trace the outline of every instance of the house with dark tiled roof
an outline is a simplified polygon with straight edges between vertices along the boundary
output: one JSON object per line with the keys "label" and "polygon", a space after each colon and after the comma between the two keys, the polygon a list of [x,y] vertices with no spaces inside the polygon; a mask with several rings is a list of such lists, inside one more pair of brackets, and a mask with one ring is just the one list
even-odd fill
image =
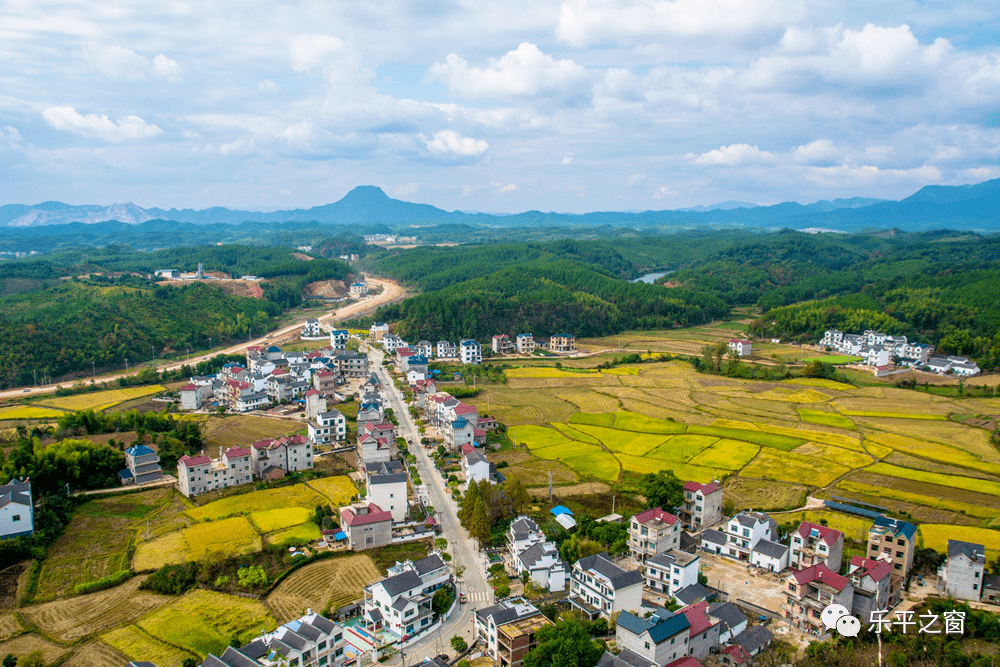
{"label": "house with dark tiled roof", "polygon": [[393,521],[397,523],[404,522],[409,513],[408,494],[408,476],[401,461],[389,461],[374,463],[365,465],[367,498],[382,508],[391,513]]}
{"label": "house with dark tiled roof", "polygon": [[137,444],[126,450],[125,455],[127,469],[132,475],[132,483],[139,485],[159,481],[161,474],[158,455],[153,449],[141,444]]}
{"label": "house with dark tiled roof", "polygon": [[788,575],[784,581],[785,602],[781,604],[784,617],[790,625],[804,632],[820,637],[826,637],[830,632],[824,625],[821,618],[822,610],[832,604],[840,604],[849,609],[853,608],[854,587],[849,579],[836,573],[823,564],[820,563]]}
{"label": "house with dark tiled roof", "polygon": [[399,562],[388,570],[387,577],[364,588],[364,610],[363,619],[370,632],[381,630],[392,634],[405,641],[421,635],[434,627],[432,623],[433,614],[431,604],[434,592],[452,579],[448,567],[437,553],[431,553],[428,557],[414,562],[409,561]]}
{"label": "house with dark tiled roof", "polygon": [[290,667],[336,667],[347,662],[345,634],[343,627],[310,609],[304,616],[284,624],[272,632],[265,632],[248,644],[238,647],[228,646],[221,655],[208,654],[200,667],[279,667],[283,665]]}
{"label": "house with dark tiled roof", "polygon": [[569,603],[592,619],[601,616],[608,618],[617,612],[626,611],[638,611],[642,604],[642,574],[640,570],[624,570],[610,560],[609,555],[605,552],[578,560],[572,567]]}
{"label": "house with dark tiled roof", "polygon": [[628,649],[623,649],[617,655],[606,650],[597,664],[597,667],[657,667],[656,663],[645,658],[635,653]]}
{"label": "house with dark tiled roof", "polygon": [[739,560],[749,562],[752,551],[759,541],[763,539],[770,540],[777,540],[777,525],[773,518],[762,512],[756,512],[742,511],[730,519],[726,527],[726,548],[722,551],[723,555]]}
{"label": "house with dark tiled roof", "polygon": [[33,512],[33,500],[30,479],[24,481],[14,478],[0,487],[0,539],[7,539],[30,535],[34,533]]}
{"label": "house with dark tiled roof", "polygon": [[681,524],[677,516],[665,511],[660,506],[635,514],[629,522],[629,547],[633,556],[637,561],[642,562],[673,549],[679,549],[680,543],[680,530]]}
{"label": "house with dark tiled roof", "polygon": [[642,568],[645,586],[651,591],[672,597],[683,588],[698,583],[698,578],[700,563],[700,557],[677,549],[672,549],[664,553],[648,559],[643,563]]}
{"label": "house with dark tiled roof", "polygon": [[480,450],[474,449],[471,452],[463,453],[461,460],[462,469],[468,482],[478,482],[483,480],[487,480],[492,484],[498,484],[504,482],[504,476],[498,472],[494,464],[488,461],[485,455]]}
{"label": "house with dark tiled roof", "polygon": [[760,539],[751,550],[750,559],[751,564],[767,571],[777,573],[787,568],[789,557],[789,547],[784,544],[766,539]]}
{"label": "house with dark tiled roof", "polygon": [[715,602],[708,605],[707,614],[719,622],[719,644],[725,644],[745,630],[749,624],[749,619],[736,605],[730,602]]}
{"label": "house with dark tiled roof", "polygon": [[645,660],[657,665],[663,665],[687,656],[689,652],[689,637],[691,625],[687,617],[681,613],[670,612],[664,608],[659,608],[647,619],[643,619],[628,611],[624,611],[619,614],[616,624],[616,643],[623,653],[627,650]]}
{"label": "house with dark tiled roof", "polygon": [[891,605],[891,599],[892,565],[885,561],[868,559],[861,556],[854,555],[849,563],[848,576],[854,587],[853,607],[850,613],[861,620],[863,624],[870,622],[871,612],[888,609]]}
{"label": "house with dark tiled roof", "polygon": [[748,656],[754,657],[758,655],[770,645],[773,639],[773,635],[769,629],[761,624],[748,627],[741,633],[735,637],[734,642],[744,650]]}
{"label": "house with dark tiled roof", "polygon": [[552,592],[564,591],[568,580],[569,568],[561,558],[557,547],[553,543],[545,541],[531,546],[519,553],[514,562],[516,571],[520,574],[527,572],[531,580],[537,585]]}
{"label": "house with dark tiled roof", "polygon": [[949,539],[947,546],[947,560],[938,570],[939,587],[943,585],[944,592],[953,597],[960,600],[978,600],[982,597],[983,584],[985,576],[985,550],[984,545]]}

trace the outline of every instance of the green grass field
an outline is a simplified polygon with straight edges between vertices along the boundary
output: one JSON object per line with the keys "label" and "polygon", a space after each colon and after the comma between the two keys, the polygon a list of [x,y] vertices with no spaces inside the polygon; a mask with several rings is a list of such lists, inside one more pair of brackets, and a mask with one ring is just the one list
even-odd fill
{"label": "green grass field", "polygon": [[666,442],[647,454],[650,458],[667,460],[681,463],[700,453],[710,446],[720,441],[716,436],[683,434],[671,437]]}
{"label": "green grass field", "polygon": [[532,450],[545,448],[568,442],[567,438],[557,430],[547,426],[521,425],[508,430],[508,436],[517,446],[526,446]]}
{"label": "green grass field", "polygon": [[589,424],[598,426],[613,427],[617,416],[613,413],[603,413],[599,414],[587,413],[576,413],[570,417],[568,421],[572,424]]}
{"label": "green grass field", "polygon": [[853,430],[857,428],[853,422],[840,414],[818,410],[812,410],[799,407],[798,411],[802,421],[820,425]]}

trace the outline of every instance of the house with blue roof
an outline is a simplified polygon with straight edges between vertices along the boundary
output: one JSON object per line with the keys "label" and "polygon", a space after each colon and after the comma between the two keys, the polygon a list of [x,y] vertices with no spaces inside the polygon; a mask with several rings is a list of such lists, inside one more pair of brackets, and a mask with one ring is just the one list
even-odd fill
{"label": "house with blue roof", "polygon": [[869,530],[868,545],[868,558],[872,560],[883,560],[892,563],[894,577],[904,579],[912,568],[916,545],[917,534],[917,528],[914,524],[898,519],[882,516],[877,516]]}
{"label": "house with blue roof", "polygon": [[158,481],[161,477],[161,470],[157,453],[150,448],[142,444],[137,444],[125,451],[126,463],[127,468],[118,473],[122,484],[133,484],[140,485]]}
{"label": "house with blue roof", "polygon": [[642,619],[628,611],[621,612],[618,617],[616,627],[616,644],[624,650],[628,650],[657,665],[665,665],[689,654],[689,637],[691,625],[686,615],[682,613],[676,613],[660,608],[648,619]]}
{"label": "house with blue roof", "polygon": [[450,429],[445,429],[445,440],[447,445],[459,451],[465,445],[470,445],[475,446],[475,425],[463,417],[459,417],[452,422]]}

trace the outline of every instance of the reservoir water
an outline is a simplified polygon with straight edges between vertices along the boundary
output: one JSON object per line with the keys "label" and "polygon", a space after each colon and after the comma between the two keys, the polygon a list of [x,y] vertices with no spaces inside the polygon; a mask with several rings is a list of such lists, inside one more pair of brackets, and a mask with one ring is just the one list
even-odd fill
{"label": "reservoir water", "polygon": [[636,283],[641,282],[649,284],[653,284],[656,280],[666,275],[673,273],[673,271],[665,271],[659,272],[648,273],[632,281]]}

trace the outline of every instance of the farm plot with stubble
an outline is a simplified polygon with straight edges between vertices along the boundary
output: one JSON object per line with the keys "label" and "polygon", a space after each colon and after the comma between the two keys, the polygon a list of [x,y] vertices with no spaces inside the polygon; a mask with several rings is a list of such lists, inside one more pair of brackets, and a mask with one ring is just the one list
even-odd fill
{"label": "farm plot with stubble", "polygon": [[364,586],[382,577],[369,556],[360,554],[322,560],[307,565],[295,571],[280,583],[267,597],[265,602],[279,623],[299,617],[309,608],[320,611],[328,608],[335,609],[362,598]]}

